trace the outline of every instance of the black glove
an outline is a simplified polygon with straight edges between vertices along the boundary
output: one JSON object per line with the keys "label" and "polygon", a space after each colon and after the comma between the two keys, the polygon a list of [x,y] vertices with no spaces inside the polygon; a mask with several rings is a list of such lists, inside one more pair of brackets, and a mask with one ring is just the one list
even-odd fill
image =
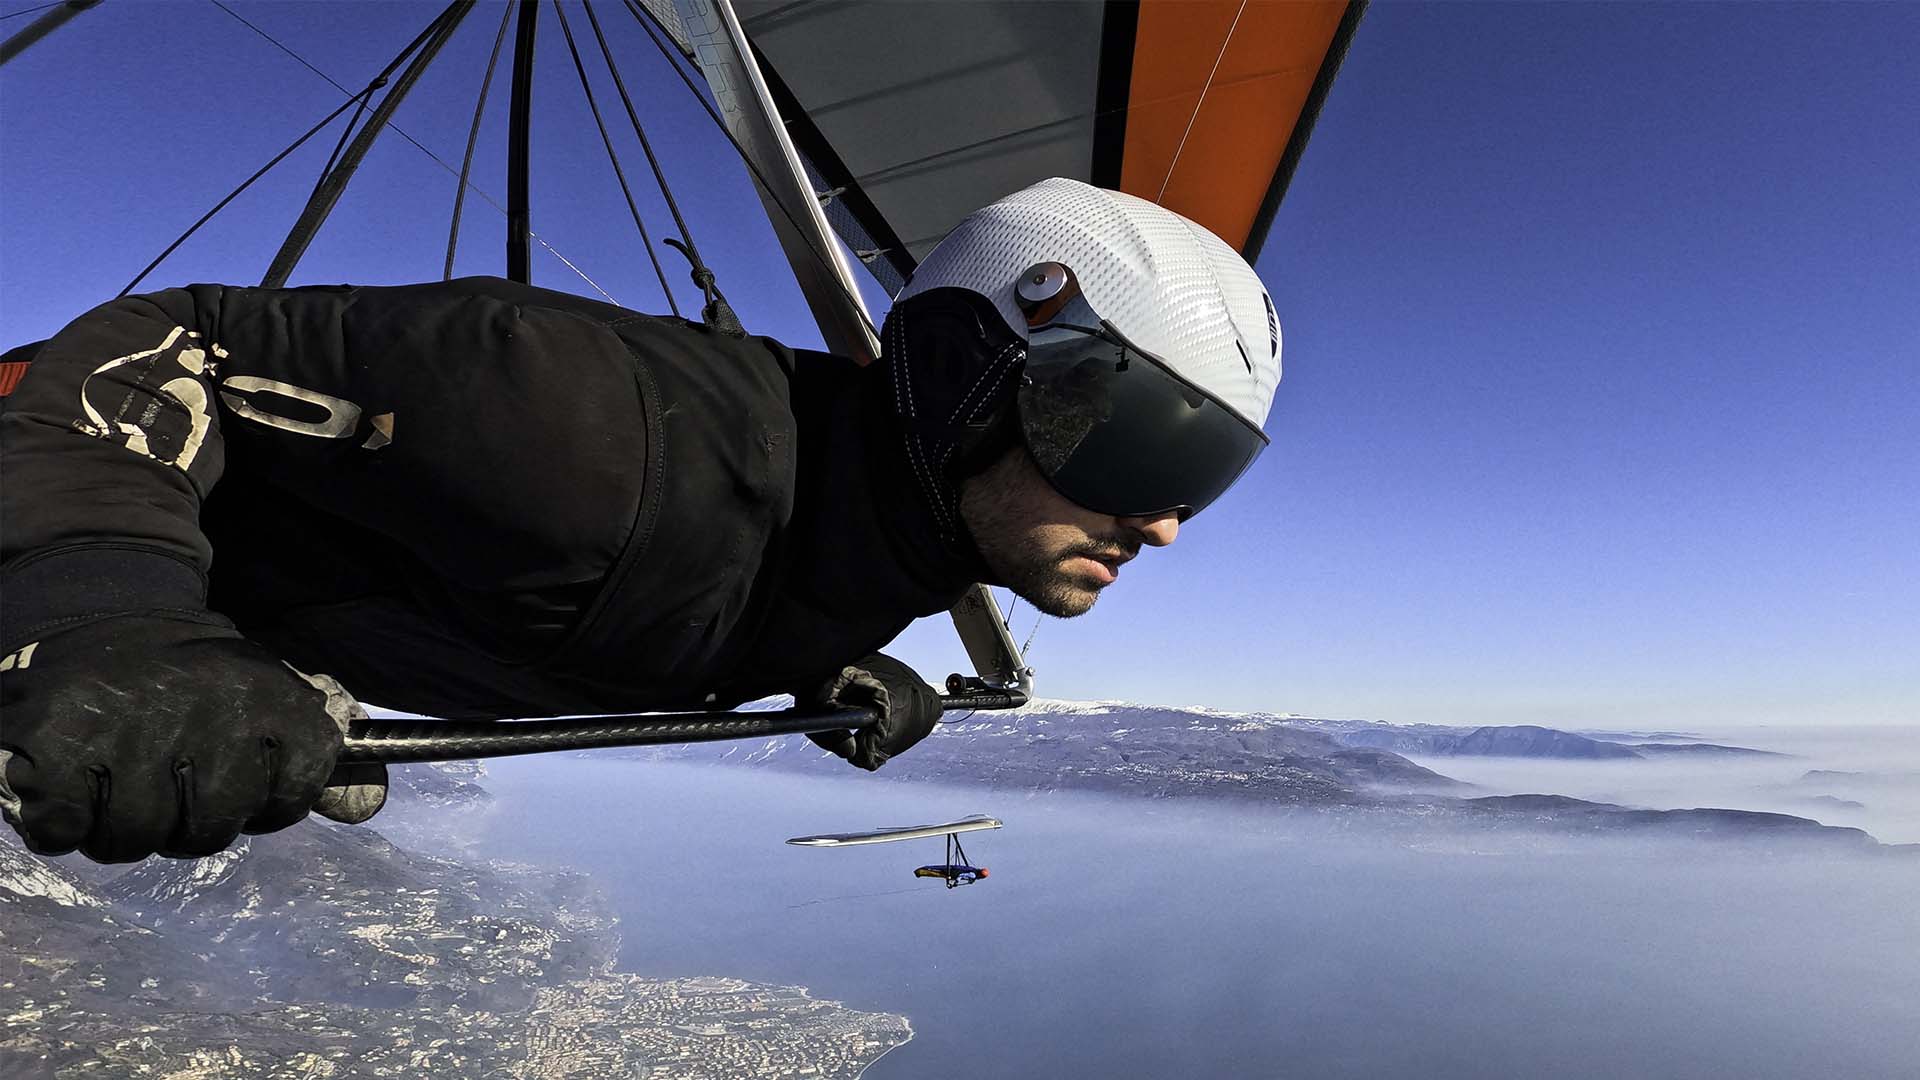
{"label": "black glove", "polygon": [[913,746],[933,730],[942,712],[939,693],[905,664],[879,653],[846,667],[809,694],[795,695],[802,707],[829,708],[866,708],[876,712],[877,720],[855,731],[809,733],[808,737],[819,746],[866,770],[876,770],[892,757]]}
{"label": "black glove", "polygon": [[78,849],[99,862],[126,862],[156,853],[179,857],[203,856],[224,849],[241,833],[273,832],[303,819],[324,790],[342,744],[341,726],[328,713],[329,696],[222,620],[130,615],[102,619],[52,633],[0,660],[0,809],[33,851],[53,856]]}

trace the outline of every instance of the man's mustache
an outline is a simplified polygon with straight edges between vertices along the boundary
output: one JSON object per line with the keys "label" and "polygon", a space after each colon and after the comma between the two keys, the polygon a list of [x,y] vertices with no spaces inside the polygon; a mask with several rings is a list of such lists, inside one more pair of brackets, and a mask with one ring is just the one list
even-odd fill
{"label": "man's mustache", "polygon": [[1138,554],[1140,545],[1136,543],[1131,544],[1115,539],[1111,539],[1104,542],[1080,547],[1073,550],[1070,554],[1083,556],[1101,561],[1118,562],[1130,561]]}

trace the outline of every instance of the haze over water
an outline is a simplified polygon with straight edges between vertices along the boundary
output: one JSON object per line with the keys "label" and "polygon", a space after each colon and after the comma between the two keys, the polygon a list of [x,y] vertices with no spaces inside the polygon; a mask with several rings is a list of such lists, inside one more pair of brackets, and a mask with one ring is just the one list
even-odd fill
{"label": "haze over water", "polygon": [[[868,1072],[878,1080],[959,1071],[969,1076],[1910,1077],[1920,1045],[1920,858],[1764,854],[1734,845],[1658,845],[1586,840],[1521,853],[1468,836],[1408,843],[1244,804],[1116,799],[1074,794],[1028,796],[887,781],[828,769],[806,776],[710,765],[527,758],[492,765],[497,808],[486,822],[482,853],[586,870],[609,892],[624,922],[623,968],[650,975],[715,974],[810,986],[816,995],[910,1016],[917,1036]],[[969,855],[993,871],[986,883],[950,892],[910,872],[942,854],[934,841],[834,851],[785,847],[785,836],[942,820],[981,811],[1004,818],[1007,829],[967,838]]]}
{"label": "haze over water", "polygon": [[1920,843],[1920,726],[1883,725],[1879,726],[1715,728],[1697,734],[1700,741],[1773,751],[1772,757],[1698,757],[1682,755],[1640,760],[1565,760],[1407,755],[1414,761],[1449,776],[1481,786],[1487,795],[1546,791],[1590,800],[1661,809],[1724,807],[1808,816],[1829,825],[1861,828],[1887,843]]}

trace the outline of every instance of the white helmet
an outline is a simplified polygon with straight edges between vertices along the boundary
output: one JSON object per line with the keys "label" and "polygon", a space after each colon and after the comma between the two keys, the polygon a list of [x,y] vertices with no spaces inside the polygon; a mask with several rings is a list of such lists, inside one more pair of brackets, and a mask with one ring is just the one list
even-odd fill
{"label": "white helmet", "polygon": [[1017,399],[1021,431],[1039,469],[1062,495],[1090,509],[1122,516],[1196,512],[1227,490],[1266,445],[1263,425],[1280,376],[1280,330],[1271,301],[1255,272],[1232,248],[1203,227],[1146,200],[1054,177],[969,214],[922,262],[896,300],[895,309],[919,294],[957,288],[987,299],[1027,348]]}
{"label": "white helmet", "polygon": [[1281,331],[1272,303],[1257,274],[1231,246],[1189,219],[1143,199],[1064,178],[1051,177],[969,214],[919,265],[895,303],[936,288],[961,287],[989,298],[1015,333],[1026,338],[1030,326],[1015,289],[1023,274],[1040,263],[1059,263],[1070,269],[1090,307],[1141,348],[1257,426],[1264,425],[1281,373]]}

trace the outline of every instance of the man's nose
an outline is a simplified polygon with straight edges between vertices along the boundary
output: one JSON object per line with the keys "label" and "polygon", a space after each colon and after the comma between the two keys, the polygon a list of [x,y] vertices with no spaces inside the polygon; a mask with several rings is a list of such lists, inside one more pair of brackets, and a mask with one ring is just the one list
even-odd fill
{"label": "man's nose", "polygon": [[1177,513],[1169,511],[1163,514],[1149,517],[1128,517],[1119,519],[1120,525],[1135,532],[1145,546],[1164,547],[1174,543],[1181,525]]}

